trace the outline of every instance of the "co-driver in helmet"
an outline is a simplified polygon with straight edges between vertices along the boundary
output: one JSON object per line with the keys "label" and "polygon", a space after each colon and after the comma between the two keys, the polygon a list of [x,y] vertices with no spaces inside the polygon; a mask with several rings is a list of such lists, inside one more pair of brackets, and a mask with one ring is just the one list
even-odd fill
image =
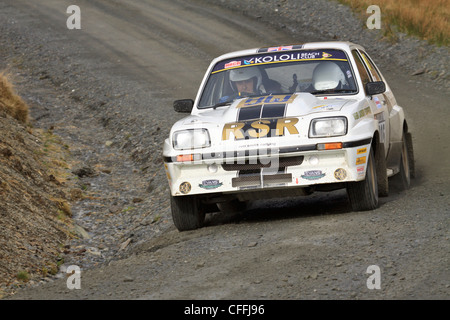
{"label": "co-driver in helmet", "polygon": [[331,61],[326,61],[320,63],[313,71],[312,83],[311,87],[307,90],[308,92],[321,91],[330,91],[331,93],[336,90],[342,90],[348,88],[348,84],[345,76],[340,67],[335,63]]}

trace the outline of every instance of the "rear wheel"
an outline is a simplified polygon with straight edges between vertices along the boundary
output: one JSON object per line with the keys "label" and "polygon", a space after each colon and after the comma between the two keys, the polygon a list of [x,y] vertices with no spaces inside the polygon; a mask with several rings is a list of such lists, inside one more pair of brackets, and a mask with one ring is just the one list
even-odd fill
{"label": "rear wheel", "polygon": [[203,226],[205,218],[205,212],[202,210],[200,200],[195,196],[176,196],[178,197],[171,196],[171,205],[172,217],[174,224],[179,231],[193,230],[194,229],[200,228]]}
{"label": "rear wheel", "polygon": [[407,137],[407,133],[404,133],[402,139],[402,149],[400,159],[400,163],[399,172],[393,177],[393,181],[396,186],[401,190],[407,190],[410,186],[411,173],[410,168],[410,162],[408,148]]}
{"label": "rear wheel", "polygon": [[412,135],[410,132],[406,132],[408,133],[405,133],[406,146],[407,150],[409,167],[410,174],[410,178],[415,178],[415,166],[414,153],[413,146]]}
{"label": "rear wheel", "polygon": [[376,165],[375,165],[373,148],[371,147],[368,161],[365,180],[356,182],[351,182],[347,184],[347,193],[353,210],[356,211],[372,210],[378,208],[378,189],[377,174]]}

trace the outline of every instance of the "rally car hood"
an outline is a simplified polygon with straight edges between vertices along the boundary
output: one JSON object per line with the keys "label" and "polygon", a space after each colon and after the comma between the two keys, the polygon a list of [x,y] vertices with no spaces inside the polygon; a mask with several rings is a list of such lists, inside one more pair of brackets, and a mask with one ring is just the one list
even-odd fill
{"label": "rally car hood", "polygon": [[183,126],[189,126],[201,123],[213,123],[217,124],[256,119],[278,118],[289,117],[300,117],[319,112],[324,113],[336,111],[340,111],[344,105],[355,101],[346,99],[320,99],[309,93],[296,93],[298,94],[275,95],[251,97],[236,100],[229,106],[222,106],[215,109],[209,109],[203,110],[198,113],[182,119],[180,124]]}

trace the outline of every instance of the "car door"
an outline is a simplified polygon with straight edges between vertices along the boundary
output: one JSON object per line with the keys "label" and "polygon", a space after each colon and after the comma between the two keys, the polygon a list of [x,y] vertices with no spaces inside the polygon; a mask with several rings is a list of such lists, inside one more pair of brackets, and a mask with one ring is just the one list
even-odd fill
{"label": "car door", "polygon": [[374,74],[385,82],[386,86],[386,91],[382,94],[384,97],[388,108],[389,114],[389,126],[388,130],[389,134],[389,151],[387,159],[387,164],[388,168],[392,168],[397,171],[399,155],[401,153],[401,149],[403,134],[403,117],[401,111],[401,107],[397,105],[397,102],[389,86],[379,70],[373,62],[373,61],[365,52],[361,51],[361,53],[365,60],[367,60],[367,64],[371,66]]}
{"label": "car door", "polygon": [[[391,101],[387,99],[384,93],[371,96],[370,101],[372,105],[372,109],[374,116],[378,121],[380,142],[384,143],[385,151],[385,157],[388,153],[390,144],[389,134],[390,132],[389,123],[389,116],[390,112],[389,110],[389,106],[392,106]],[[379,74],[373,65],[369,63],[370,61],[362,55],[361,51],[354,49],[352,53],[359,70],[363,83],[364,87],[367,82],[372,81],[383,81],[382,77]]]}

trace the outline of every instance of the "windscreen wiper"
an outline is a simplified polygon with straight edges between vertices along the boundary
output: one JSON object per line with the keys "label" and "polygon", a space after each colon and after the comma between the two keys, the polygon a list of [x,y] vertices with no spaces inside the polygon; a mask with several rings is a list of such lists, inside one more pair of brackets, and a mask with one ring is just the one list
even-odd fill
{"label": "windscreen wiper", "polygon": [[212,106],[213,109],[215,109],[218,107],[225,106],[230,104],[235,100],[237,99],[248,98],[256,97],[273,95],[277,95],[288,94],[286,93],[255,93],[257,94],[252,94],[244,96],[240,96],[236,98],[222,102],[220,102]]}
{"label": "windscreen wiper", "polygon": [[268,94],[249,94],[251,95],[239,96],[238,97],[222,102],[220,102],[212,106],[213,109],[216,109],[218,107],[225,106],[231,104],[234,100],[239,99],[251,97],[258,96],[270,95]]}
{"label": "windscreen wiper", "polygon": [[236,99],[231,99],[233,100],[223,101],[225,102],[220,102],[216,104],[213,106],[211,107],[215,110],[218,107],[229,105]]}
{"label": "windscreen wiper", "polygon": [[326,90],[320,90],[309,92],[312,94],[328,94],[339,93],[344,92],[349,93],[353,92],[353,90],[347,89],[328,89]]}

